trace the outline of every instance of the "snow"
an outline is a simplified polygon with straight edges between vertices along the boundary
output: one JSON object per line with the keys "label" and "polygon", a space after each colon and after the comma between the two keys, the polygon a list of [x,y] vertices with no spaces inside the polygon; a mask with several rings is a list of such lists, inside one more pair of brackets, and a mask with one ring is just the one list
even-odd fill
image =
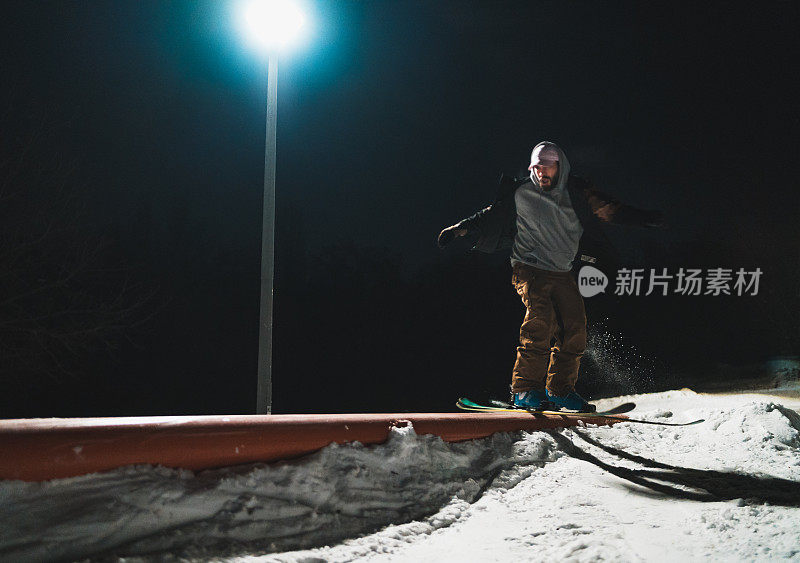
{"label": "snow", "polygon": [[799,399],[758,394],[704,395],[682,390],[601,400],[600,409],[627,400],[637,401],[636,418],[677,422],[706,418],[706,423],[687,427],[667,427],[622,423],[615,426],[498,434],[485,439],[449,445],[435,436],[417,436],[411,427],[395,429],[387,443],[377,446],[333,445],[301,460],[269,465],[254,465],[197,473],[145,466],[126,467],[114,471],[42,483],[0,482],[0,561],[69,560],[293,562],[368,560],[372,561],[660,561],[685,560],[765,561],[800,557],[800,422]]}

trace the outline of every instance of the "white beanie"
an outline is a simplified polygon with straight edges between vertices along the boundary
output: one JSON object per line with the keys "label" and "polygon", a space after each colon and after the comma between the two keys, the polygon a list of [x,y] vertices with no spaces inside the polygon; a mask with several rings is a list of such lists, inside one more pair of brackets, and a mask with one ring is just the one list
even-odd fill
{"label": "white beanie", "polygon": [[544,142],[537,145],[533,150],[531,156],[531,163],[528,169],[532,169],[536,165],[551,166],[555,164],[559,161],[559,152],[555,144],[548,142]]}

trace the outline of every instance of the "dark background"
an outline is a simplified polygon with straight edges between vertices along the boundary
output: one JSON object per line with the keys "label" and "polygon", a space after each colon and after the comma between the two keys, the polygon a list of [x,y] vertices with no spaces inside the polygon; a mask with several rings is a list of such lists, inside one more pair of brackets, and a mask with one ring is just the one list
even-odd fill
{"label": "dark background", "polygon": [[[591,343],[578,390],[592,396],[721,383],[750,366],[799,353],[797,129],[796,76],[798,5],[789,1],[746,5],[727,3],[477,2],[453,1],[308,2],[312,28],[306,44],[281,60],[279,71],[274,366],[274,412],[449,411],[458,396],[505,398],[523,309],[510,283],[507,255],[478,255],[462,240],[441,252],[434,243],[438,231],[491,202],[499,173],[524,174],[532,146],[544,139],[560,143],[576,171],[631,205],[665,211],[667,230],[608,227],[625,266],[760,269],[764,271],[758,296],[594,297],[588,300]],[[0,325],[1,416],[69,416],[254,412],[257,363],[261,213],[266,82],[266,62],[245,44],[235,24],[235,2],[233,1],[3,2],[0,12],[3,159],[2,183],[19,197],[0,209],[0,230],[13,224],[19,236],[0,237],[6,255],[50,224],[68,223],[45,249],[28,255],[27,276],[1,278]],[[14,295],[58,275],[57,259],[96,242],[93,265],[52,296],[44,289],[20,305]],[[65,308],[80,313],[76,292],[93,306],[78,329],[54,329]]]}

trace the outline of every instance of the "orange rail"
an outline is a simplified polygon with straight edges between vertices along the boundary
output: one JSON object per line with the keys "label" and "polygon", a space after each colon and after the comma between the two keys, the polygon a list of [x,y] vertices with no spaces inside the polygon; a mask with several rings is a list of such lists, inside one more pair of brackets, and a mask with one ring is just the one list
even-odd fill
{"label": "orange rail", "polygon": [[276,415],[195,416],[64,419],[21,419],[0,421],[0,479],[38,481],[81,475],[133,464],[150,464],[198,470],[256,462],[270,462],[297,457],[317,450],[329,444],[357,441],[366,444],[382,443],[387,439],[391,428],[411,423],[418,434],[434,434],[450,442],[486,437],[494,433],[521,430],[538,430],[577,425],[580,420],[590,424],[612,424],[609,420],[593,417],[579,419],[556,415],[532,415],[525,413],[406,413],[400,414]]}

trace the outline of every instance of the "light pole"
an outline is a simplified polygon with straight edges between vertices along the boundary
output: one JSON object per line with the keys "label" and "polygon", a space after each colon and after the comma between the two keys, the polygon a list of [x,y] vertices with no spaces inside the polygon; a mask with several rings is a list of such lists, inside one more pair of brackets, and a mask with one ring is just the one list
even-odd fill
{"label": "light pole", "polygon": [[298,7],[288,0],[250,0],[242,9],[243,24],[251,39],[268,54],[268,75],[263,207],[262,220],[262,242],[258,369],[256,413],[261,414],[271,414],[272,406],[272,325],[273,303],[276,159],[277,89],[278,53],[299,36],[298,32],[304,26],[304,17]]}

